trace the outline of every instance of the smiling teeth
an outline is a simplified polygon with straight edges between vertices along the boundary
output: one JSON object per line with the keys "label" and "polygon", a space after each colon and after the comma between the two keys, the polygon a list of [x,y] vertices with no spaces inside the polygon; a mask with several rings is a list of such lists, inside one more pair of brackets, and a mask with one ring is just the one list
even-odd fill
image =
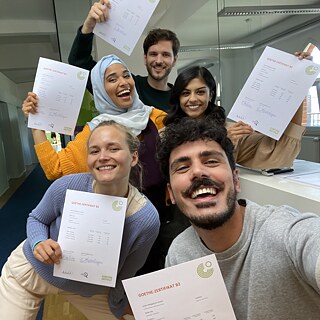
{"label": "smiling teeth", "polygon": [[113,166],[109,166],[111,165],[107,166],[99,167],[98,170],[109,170],[113,169]]}
{"label": "smiling teeth", "polygon": [[191,194],[191,198],[194,199],[199,195],[204,194],[209,194],[216,195],[216,190],[213,188],[202,188],[197,190]]}
{"label": "smiling teeth", "polygon": [[126,89],[118,93],[118,95],[122,95],[128,93],[130,93],[130,90],[128,89]]}
{"label": "smiling teeth", "polygon": [[195,109],[199,107],[199,105],[189,105],[188,107],[191,109]]}

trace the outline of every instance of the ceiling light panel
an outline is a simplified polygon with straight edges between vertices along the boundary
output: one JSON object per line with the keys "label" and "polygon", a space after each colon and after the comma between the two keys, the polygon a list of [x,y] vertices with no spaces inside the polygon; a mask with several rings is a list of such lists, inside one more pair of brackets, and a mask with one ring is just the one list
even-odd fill
{"label": "ceiling light panel", "polygon": [[231,7],[227,7],[223,8],[219,13],[218,11],[218,17],[228,17],[241,16],[258,15],[281,14],[295,15],[300,14],[320,14],[320,5],[279,5],[277,6],[247,6]]}

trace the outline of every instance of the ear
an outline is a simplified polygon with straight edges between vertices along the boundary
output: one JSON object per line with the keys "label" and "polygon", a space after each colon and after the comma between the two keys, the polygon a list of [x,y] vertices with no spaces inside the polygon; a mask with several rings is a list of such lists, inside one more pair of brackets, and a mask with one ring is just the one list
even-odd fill
{"label": "ear", "polygon": [[144,54],[144,65],[147,65],[147,56],[148,55]]}
{"label": "ear", "polygon": [[239,173],[237,169],[236,168],[233,172],[234,182],[235,189],[237,193],[239,193],[241,189],[240,188]]}
{"label": "ear", "polygon": [[170,183],[167,183],[167,188],[170,198],[171,202],[173,203],[171,204],[176,204],[174,196]]}
{"label": "ear", "polygon": [[131,166],[132,167],[133,167],[137,164],[139,159],[138,156],[138,152],[136,151],[134,151],[132,155]]}
{"label": "ear", "polygon": [[174,58],[172,65],[173,68],[176,64],[178,57],[178,56],[177,54]]}
{"label": "ear", "polygon": [[210,95],[209,101],[211,102],[213,97],[214,91],[213,93],[211,90]]}

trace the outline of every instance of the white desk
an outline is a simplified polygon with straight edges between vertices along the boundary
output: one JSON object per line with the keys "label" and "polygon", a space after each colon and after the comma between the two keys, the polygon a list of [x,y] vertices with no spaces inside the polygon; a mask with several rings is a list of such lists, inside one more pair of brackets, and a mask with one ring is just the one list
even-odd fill
{"label": "white desk", "polygon": [[320,180],[320,164],[318,163],[301,160],[295,160],[293,167],[294,171],[290,173],[279,174],[272,176],[264,176],[260,173],[256,172],[240,167],[239,170],[241,192],[237,198],[245,198],[253,201],[261,205],[269,204],[278,205],[288,204],[302,212],[313,212],[320,215],[320,184],[318,184]]}

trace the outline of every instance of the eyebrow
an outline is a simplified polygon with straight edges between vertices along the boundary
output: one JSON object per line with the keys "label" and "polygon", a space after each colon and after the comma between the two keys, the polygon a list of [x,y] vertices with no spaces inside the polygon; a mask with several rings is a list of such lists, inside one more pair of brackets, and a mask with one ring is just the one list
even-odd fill
{"label": "eyebrow", "polygon": [[[207,150],[200,152],[199,155],[200,158],[212,156],[215,156],[219,158],[224,159],[224,155],[223,153],[219,151],[210,150]],[[187,156],[183,156],[176,159],[171,163],[170,168],[172,171],[172,167],[173,168],[181,163],[183,163],[189,161],[190,161],[190,157]]]}
{"label": "eyebrow", "polygon": [[172,171],[172,168],[178,165],[179,164],[190,160],[190,157],[184,156],[181,157],[177,159],[176,159],[171,163],[170,168]]}
{"label": "eyebrow", "polygon": [[[201,87],[194,89],[196,90],[205,89],[209,88],[207,86],[203,86]],[[186,88],[184,89],[182,90],[184,91],[191,91],[191,89]]]}
{"label": "eyebrow", "polygon": [[172,51],[168,51],[164,50],[165,51],[157,50],[149,50],[148,53],[158,53],[163,54],[164,53],[172,55]]}
{"label": "eyebrow", "polygon": [[[121,145],[117,142],[110,142],[106,144],[108,146],[106,147],[119,146]],[[96,145],[90,145],[88,146],[89,150],[91,148],[100,148],[100,146],[99,146],[95,144]]]}
{"label": "eyebrow", "polygon": [[[117,75],[117,72],[112,72],[114,73],[106,74],[105,76],[106,78]],[[131,72],[127,69],[124,69],[122,73],[122,74],[129,73]]]}
{"label": "eyebrow", "polygon": [[204,157],[213,156],[211,155],[219,157],[224,158],[224,154],[223,153],[219,151],[210,150],[206,150],[200,153],[200,157]]}

